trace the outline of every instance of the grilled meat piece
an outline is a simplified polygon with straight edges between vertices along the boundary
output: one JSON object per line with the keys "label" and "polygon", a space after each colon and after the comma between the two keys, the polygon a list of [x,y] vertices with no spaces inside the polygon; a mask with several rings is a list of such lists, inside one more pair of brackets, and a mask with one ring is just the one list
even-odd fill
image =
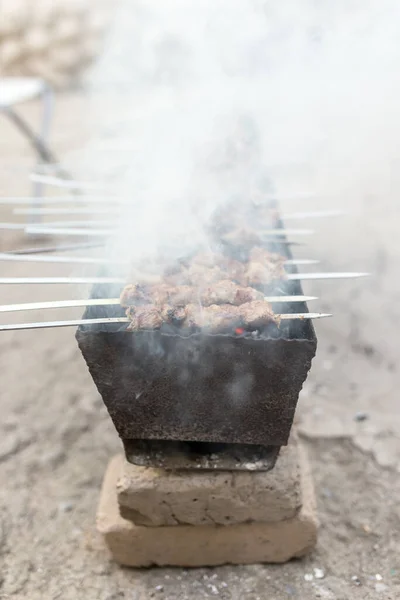
{"label": "grilled meat piece", "polygon": [[198,264],[194,264],[184,271],[183,276],[185,277],[185,281],[190,285],[201,286],[209,285],[219,281],[228,278],[226,273],[219,265],[207,266]]}
{"label": "grilled meat piece", "polygon": [[197,304],[188,304],[185,309],[186,313],[186,318],[183,323],[184,327],[200,329],[206,329],[214,333],[220,333],[233,330],[237,326],[242,325],[242,321],[239,312],[239,307],[230,305],[214,305],[203,307]]}
{"label": "grilled meat piece", "polygon": [[169,324],[173,323],[191,329],[203,329],[213,333],[231,332],[238,327],[243,327],[253,330],[263,327],[269,323],[278,323],[269,304],[262,300],[243,303],[239,306],[227,304],[204,306],[194,303],[189,303],[184,307],[175,308],[168,304],[157,306],[151,304],[135,307],[130,307],[127,311],[127,315],[131,320],[128,329],[136,331],[147,329],[160,329],[163,324]]}
{"label": "grilled meat piece", "polygon": [[126,307],[130,306],[134,304],[139,304],[143,303],[148,302],[147,287],[142,285],[136,284],[128,284],[122,291],[120,298],[120,302],[121,306]]}
{"label": "grilled meat piece", "polygon": [[215,305],[204,307],[197,305],[190,304],[186,306],[186,318],[182,325],[189,327],[194,327],[209,330],[214,333],[220,333],[226,331],[232,331],[238,327],[243,327],[253,330],[263,327],[269,323],[278,323],[270,305],[264,300],[247,302],[239,306],[233,306],[229,304]]}
{"label": "grilled meat piece", "polygon": [[253,330],[263,327],[269,322],[273,322],[277,323],[277,319],[273,312],[270,304],[264,300],[260,301],[247,302],[238,307],[239,308],[239,312],[245,326],[250,329]]}
{"label": "grilled meat piece", "polygon": [[223,304],[240,305],[246,302],[257,300],[263,300],[263,294],[260,292],[250,287],[239,286],[230,280],[223,280],[218,282],[213,286],[206,289],[201,295],[201,304],[204,306]]}
{"label": "grilled meat piece", "polygon": [[161,284],[147,287],[145,292],[144,287],[131,285],[126,287],[121,294],[121,305],[127,307],[138,304],[149,303],[156,306],[167,304],[174,306],[184,306],[188,304],[198,304],[204,306],[223,304],[240,305],[244,303],[259,300],[263,301],[263,294],[257,290],[250,287],[239,286],[230,280],[222,280],[215,283],[212,287],[208,287],[204,289],[186,285],[178,286],[169,286],[166,284]]}
{"label": "grilled meat piece", "polygon": [[148,329],[150,330],[159,329],[165,321],[167,323],[168,316],[167,312],[163,312],[160,308],[150,304],[145,306],[130,307],[125,314],[132,320],[128,327],[129,330],[144,330]]}
{"label": "grilled meat piece", "polygon": [[259,246],[255,246],[250,250],[249,257],[250,262],[252,261],[259,262],[265,264],[272,265],[283,266],[287,258],[279,254],[270,252],[264,248]]}
{"label": "grilled meat piece", "polygon": [[245,276],[242,280],[243,285],[251,285],[256,286],[265,285],[277,280],[287,280],[287,274],[284,267],[286,258],[278,254],[272,253],[260,247],[255,247],[250,252],[249,261],[245,272]]}
{"label": "grilled meat piece", "polygon": [[160,329],[162,325],[172,323],[191,329],[205,329],[213,333],[231,332],[238,327],[243,327],[253,330],[261,328],[270,323],[279,323],[270,306],[265,300],[257,300],[236,306],[229,304],[212,304],[208,306],[203,306],[191,302],[184,307],[175,308],[168,304],[157,306],[153,304],[147,304],[143,306],[129,307],[126,313],[131,320],[128,329],[132,331],[137,331],[145,329]]}
{"label": "grilled meat piece", "polygon": [[172,275],[168,275],[165,280],[172,285],[183,285],[206,286],[222,280],[231,279],[243,286],[254,286],[267,285],[276,280],[281,279],[285,280],[287,276],[284,266],[285,258],[278,254],[272,253],[260,247],[255,247],[250,252],[249,261],[245,263],[219,255],[215,254],[212,263],[210,255],[200,254],[194,257],[193,262],[189,267],[184,267]]}
{"label": "grilled meat piece", "polygon": [[148,330],[159,329],[164,324],[173,324],[178,325],[186,319],[186,310],[182,307],[176,307],[166,304],[160,306],[156,306],[151,304],[146,305],[138,306],[130,306],[126,312],[127,317],[130,318],[131,322],[128,327],[128,330]]}

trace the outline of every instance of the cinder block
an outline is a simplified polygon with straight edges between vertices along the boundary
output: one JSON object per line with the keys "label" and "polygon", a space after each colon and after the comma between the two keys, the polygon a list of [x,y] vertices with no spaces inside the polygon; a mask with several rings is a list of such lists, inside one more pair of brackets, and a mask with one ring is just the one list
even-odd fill
{"label": "cinder block", "polygon": [[317,535],[317,522],[313,487],[307,461],[303,454],[301,461],[301,482],[303,505],[293,518],[273,523],[246,523],[234,525],[203,525],[199,526],[187,525],[156,527],[137,526],[120,516],[116,486],[120,476],[121,460],[120,456],[115,457],[110,463],[105,477],[97,517],[97,525],[99,532],[103,535],[115,561],[123,565],[135,567],[162,566],[177,566],[188,567],[211,566],[226,564],[247,564],[267,562],[280,563],[305,554],[315,546]]}
{"label": "cinder block", "polygon": [[117,486],[118,499],[121,515],[139,525],[149,526],[184,525],[201,525],[214,524],[229,525],[248,522],[275,522],[294,517],[302,504],[298,447],[297,437],[293,436],[288,446],[282,449],[274,469],[270,472],[212,471],[184,471],[176,472],[136,466],[128,463],[122,455],[117,467],[121,473]]}

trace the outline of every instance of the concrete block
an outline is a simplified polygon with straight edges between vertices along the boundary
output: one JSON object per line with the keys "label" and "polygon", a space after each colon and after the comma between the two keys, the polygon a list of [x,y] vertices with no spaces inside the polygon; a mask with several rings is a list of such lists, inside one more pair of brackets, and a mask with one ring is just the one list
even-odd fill
{"label": "concrete block", "polygon": [[273,523],[245,523],[225,526],[221,525],[187,525],[156,527],[137,526],[120,516],[116,486],[121,473],[121,457],[117,456],[110,463],[104,481],[97,517],[97,528],[103,536],[114,560],[123,565],[135,567],[162,566],[176,566],[189,567],[212,566],[225,564],[280,563],[302,556],[315,546],[317,535],[317,522],[313,487],[307,461],[303,456],[301,460],[301,482],[303,505],[293,518]]}
{"label": "concrete block", "polygon": [[121,475],[117,483],[118,500],[121,514],[124,518],[131,520],[137,525],[154,526],[181,525],[185,524],[196,525],[216,524],[227,525],[248,522],[275,522],[294,517],[302,504],[301,493],[299,459],[297,438],[293,435],[288,446],[282,448],[274,469],[270,472],[210,471],[182,471],[176,472],[136,466],[129,463],[121,456],[118,466]]}

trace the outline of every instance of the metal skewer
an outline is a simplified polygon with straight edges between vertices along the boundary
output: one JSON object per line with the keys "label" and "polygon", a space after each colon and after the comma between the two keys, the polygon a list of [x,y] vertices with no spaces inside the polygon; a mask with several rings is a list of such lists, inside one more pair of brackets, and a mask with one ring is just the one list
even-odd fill
{"label": "metal skewer", "polygon": [[[111,227],[115,227],[118,223],[114,223],[109,220],[105,221],[99,220],[94,219],[89,221],[77,220],[71,221],[62,219],[62,220],[41,222],[39,226],[44,228],[51,227],[61,227],[84,228],[103,227],[103,226],[107,228]],[[24,226],[27,227],[27,224]]]}
{"label": "metal skewer", "polygon": [[14,284],[106,284],[117,283],[121,284],[125,283],[125,280],[121,278],[111,277],[0,277],[0,284],[5,284],[9,285]]}
{"label": "metal skewer", "polygon": [[72,228],[47,227],[43,225],[39,226],[31,226],[27,225],[25,229],[26,232],[31,234],[50,235],[75,236],[87,236],[100,237],[109,236],[113,234],[116,230],[106,229]]}
{"label": "metal skewer", "polygon": [[103,247],[105,243],[99,242],[82,242],[84,243],[67,244],[54,246],[36,247],[24,249],[11,250],[7,251],[6,255],[19,255],[26,256],[45,253],[60,252],[72,250],[72,251],[84,249],[93,248]]}
{"label": "metal skewer", "polygon": [[330,210],[314,211],[310,211],[287,213],[283,213],[281,216],[282,220],[286,221],[289,220],[299,220],[311,218],[327,218],[345,215],[346,211],[339,209],[332,209]]}
{"label": "metal skewer", "polygon": [[115,215],[120,213],[121,205],[112,207],[110,204],[110,207],[88,207],[66,208],[18,208],[13,210],[13,213],[17,215],[25,215],[34,216],[39,215],[43,216],[52,215],[99,215],[103,215],[110,214]]}
{"label": "metal skewer", "polygon": [[[26,223],[10,222],[0,222],[0,230],[22,230],[28,233],[36,233],[43,234],[45,230],[52,228],[65,228],[80,227],[82,222],[85,232],[87,227],[103,226],[107,227],[107,231],[114,232],[110,227],[115,227],[115,223],[104,221],[99,222],[99,221],[94,220],[92,221],[77,221],[71,222],[65,221],[61,221],[42,223],[39,225],[31,226]],[[38,231],[36,232],[27,231],[31,229],[38,229]]]}
{"label": "metal skewer", "polygon": [[[82,214],[106,214],[120,209],[125,206],[135,207],[132,199],[120,198],[115,196],[105,197],[98,197],[80,196],[78,197],[65,197],[65,199],[54,197],[55,198],[34,199],[29,203],[29,198],[18,198],[14,200],[0,199],[0,204],[13,205],[30,204],[30,207],[16,208],[13,210],[14,214],[25,215],[44,215],[63,214],[67,215]],[[290,220],[302,220],[310,218],[327,218],[344,215],[347,212],[337,209],[331,209],[320,211],[308,211],[278,214],[277,212],[278,217],[285,221]],[[81,205],[85,204],[94,205],[98,204],[99,206],[85,207],[79,206],[56,208],[48,206],[52,204],[69,204],[67,203]],[[275,213],[275,209],[268,209],[269,212]],[[31,206],[35,204],[39,207]]]}
{"label": "metal skewer", "polygon": [[73,195],[69,195],[67,196],[34,197],[27,196],[15,197],[0,197],[0,205],[18,205],[43,206],[55,204],[100,204],[111,204],[111,200],[113,202],[124,203],[125,201],[116,196],[80,195],[79,196]]}
{"label": "metal skewer", "polygon": [[[104,189],[104,186],[102,186],[93,182],[87,182],[68,179],[68,181],[59,177],[46,175],[38,173],[32,173],[29,178],[35,182],[43,183],[49,186],[59,187],[64,189],[91,190]],[[307,193],[287,194],[277,194],[279,193],[265,195],[262,200],[258,202],[253,202],[257,206],[262,206],[265,202],[288,200],[302,200],[316,197],[316,193]]]}
{"label": "metal skewer", "polygon": [[[130,319],[123,317],[118,317],[114,318],[85,319],[58,321],[43,322],[23,323],[7,325],[0,325],[0,331],[20,330],[29,329],[34,329],[76,326],[94,324],[123,323],[129,323]],[[285,314],[275,315],[279,320],[305,320],[326,318],[332,316],[332,314],[324,313],[289,313]]]}
{"label": "metal skewer", "polygon": [[320,261],[319,260],[311,259],[288,259],[283,263],[287,266],[298,266],[315,265],[320,263]]}
{"label": "metal skewer", "polygon": [[27,227],[26,223],[17,223],[1,222],[0,225],[0,230],[23,230]]}
{"label": "metal skewer", "polygon": [[[20,230],[25,231],[28,233],[38,233],[41,235],[47,232],[48,229],[61,228],[66,229],[64,228],[80,227],[80,223],[85,227],[84,232],[87,227],[93,227],[101,225],[107,227],[109,232],[113,233],[112,227],[116,225],[111,222],[97,222],[94,220],[89,222],[86,221],[80,222],[70,222],[62,221],[43,223],[37,226],[31,226],[26,223],[8,222],[0,222],[0,230]],[[30,231],[30,230],[37,229],[39,231]]]}
{"label": "metal skewer", "polygon": [[77,264],[115,265],[120,265],[129,264],[129,261],[115,260],[106,258],[90,257],[51,256],[43,256],[40,254],[14,254],[0,253],[0,261],[7,262],[20,262],[43,263],[54,263]]}
{"label": "metal skewer", "polygon": [[[0,253],[0,261],[11,262],[28,262],[59,263],[84,264],[109,264],[124,265],[129,264],[130,260],[110,259],[106,258],[86,257],[47,256],[43,256],[35,254],[20,254]],[[312,265],[319,264],[319,260],[309,259],[289,259],[283,263],[288,266]]]}
{"label": "metal skewer", "polygon": [[[113,283],[126,284],[126,279],[119,277],[0,277],[0,284],[91,284],[104,284]],[[354,272],[330,272],[326,273],[303,273],[287,274],[287,280],[308,280],[341,279],[346,279],[364,277],[369,275],[368,273]]]}
{"label": "metal skewer", "polygon": [[[26,228],[26,232],[31,234],[54,235],[86,236],[95,236],[99,237],[104,236],[111,236],[118,233],[118,230],[108,229],[63,228],[46,227],[45,225],[36,226],[28,225]],[[280,229],[269,229],[255,232],[263,237],[277,237],[295,235],[306,236],[314,234],[314,230],[308,229]],[[233,236],[223,236],[225,239]]]}
{"label": "metal skewer", "polygon": [[282,229],[276,228],[278,229],[269,229],[257,231],[254,232],[259,234],[263,237],[265,236],[269,237],[280,236],[287,236],[296,235],[307,236],[312,235],[316,232],[311,229],[297,229],[280,228]]}
{"label": "metal skewer", "polygon": [[77,190],[98,190],[104,187],[99,185],[92,182],[87,182],[79,181],[71,179],[63,179],[58,177],[40,174],[36,173],[32,173],[30,176],[31,181],[38,183],[42,183],[49,186],[53,186],[62,188],[66,189]]}
{"label": "metal skewer", "polygon": [[[27,303],[4,305],[0,305],[0,313],[5,312],[17,312],[29,310],[40,310],[66,308],[71,308],[91,306],[105,306],[120,305],[120,298],[101,298],[99,299],[91,299],[69,300]],[[318,299],[317,297],[313,296],[266,296],[265,300],[270,303],[279,303],[306,302]]]}
{"label": "metal skewer", "polygon": [[340,279],[349,279],[354,278],[365,277],[369,275],[369,273],[359,272],[327,272],[315,273],[311,272],[309,273],[302,273],[288,274],[287,276],[288,280],[317,280]]}

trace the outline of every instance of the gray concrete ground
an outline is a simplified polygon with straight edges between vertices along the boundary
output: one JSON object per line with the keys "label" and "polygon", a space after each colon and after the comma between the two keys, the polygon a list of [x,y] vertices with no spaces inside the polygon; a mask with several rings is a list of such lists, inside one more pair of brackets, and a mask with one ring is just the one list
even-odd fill
{"label": "gray concrete ground", "polygon": [[[271,600],[300,599],[354,600],[391,599],[400,598],[400,473],[398,326],[400,285],[398,275],[400,252],[398,199],[389,195],[377,203],[363,198],[356,207],[359,213],[326,222],[318,222],[318,233],[298,255],[320,257],[326,269],[372,270],[373,277],[365,281],[312,283],[304,286],[305,292],[321,296],[318,309],[334,312],[335,318],[315,323],[320,346],[301,398],[297,417],[299,429],[309,451],[314,472],[321,525],[318,546],[310,557],[280,566],[255,566],[189,570],[175,569],[129,570],[112,563],[93,526],[102,478],[109,458],[122,447],[78,350],[72,329],[41,331],[7,332],[0,335],[0,598],[27,599],[143,600],[150,598],[177,600],[219,597],[224,600]],[[33,158],[22,140],[1,120],[0,151],[0,194],[22,194],[28,190],[26,175]],[[87,132],[81,129],[88,111],[84,96],[67,96],[59,98],[53,140],[62,157],[79,148]],[[28,288],[8,286],[0,289],[0,303],[74,297],[79,291],[61,286],[50,291],[45,286]],[[68,268],[0,264],[1,274],[68,274]],[[23,243],[20,235],[1,233],[1,249],[15,247]],[[0,221],[11,220],[11,212],[2,206]],[[25,113],[34,116],[37,106],[28,106]],[[33,312],[24,318],[40,319],[44,316]],[[54,311],[54,319],[65,313]]]}

